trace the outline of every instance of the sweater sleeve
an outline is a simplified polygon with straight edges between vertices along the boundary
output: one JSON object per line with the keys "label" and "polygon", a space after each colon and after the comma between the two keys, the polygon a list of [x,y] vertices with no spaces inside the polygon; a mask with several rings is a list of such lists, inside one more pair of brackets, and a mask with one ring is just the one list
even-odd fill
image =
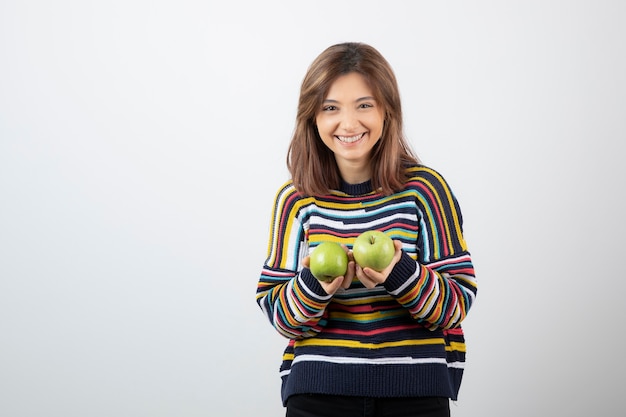
{"label": "sweater sleeve", "polygon": [[419,166],[408,186],[414,191],[420,216],[418,228],[419,232],[417,242],[413,242],[416,246],[417,260],[413,259],[405,252],[385,283],[385,288],[402,305],[407,308],[413,317],[422,322],[430,329],[446,329],[458,327],[466,316],[477,295],[477,284],[472,260],[463,236],[462,225],[462,217],[459,205],[450,188],[441,175],[432,169]]}
{"label": "sweater sleeve", "polygon": [[302,260],[308,253],[305,225],[306,221],[305,213],[308,200],[299,196],[292,184],[288,182],[276,193],[271,219],[267,257],[263,266],[256,293],[256,301],[267,318],[280,334],[291,339],[314,336],[321,330],[326,320],[324,314],[326,305],[330,302],[332,295],[328,295],[307,268],[302,268]]}

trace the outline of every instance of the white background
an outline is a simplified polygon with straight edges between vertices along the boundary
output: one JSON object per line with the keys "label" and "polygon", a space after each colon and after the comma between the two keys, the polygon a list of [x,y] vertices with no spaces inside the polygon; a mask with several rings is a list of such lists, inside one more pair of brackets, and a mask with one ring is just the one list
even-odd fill
{"label": "white background", "polygon": [[281,416],[278,370],[284,340],[271,328],[253,299],[265,252],[271,204],[275,190],[286,179],[285,154],[292,131],[300,81],[313,58],[329,45],[345,41],[367,41],[383,53],[398,73],[408,136],[423,161],[443,173],[460,201],[480,287],[476,304],[465,323],[469,358],[459,400],[452,408],[453,417],[488,416],[609,415],[623,405],[623,264],[625,172],[621,152],[626,133],[626,3],[619,1],[315,1],[231,1],[220,3],[196,0],[0,1],[0,415],[10,417]]}

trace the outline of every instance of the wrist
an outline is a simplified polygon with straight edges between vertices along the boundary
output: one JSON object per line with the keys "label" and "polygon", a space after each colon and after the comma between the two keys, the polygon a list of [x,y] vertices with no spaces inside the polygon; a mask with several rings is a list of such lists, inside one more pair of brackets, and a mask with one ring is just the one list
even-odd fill
{"label": "wrist", "polygon": [[417,262],[410,257],[406,252],[403,252],[398,262],[394,266],[384,284],[387,291],[392,292],[399,288],[411,277],[416,273],[418,266]]}

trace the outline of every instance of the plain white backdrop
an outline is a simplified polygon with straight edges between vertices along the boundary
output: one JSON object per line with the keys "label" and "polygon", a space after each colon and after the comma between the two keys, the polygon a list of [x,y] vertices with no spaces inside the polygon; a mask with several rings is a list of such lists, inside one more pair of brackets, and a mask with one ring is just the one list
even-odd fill
{"label": "plain white backdrop", "polygon": [[626,134],[626,3],[619,1],[351,1],[249,1],[209,2],[196,0],[0,1],[0,415],[8,417],[281,416],[278,369],[284,341],[265,320],[253,299],[265,253],[271,204],[275,190],[287,177],[285,154],[293,127],[299,84],[310,62],[326,47],[342,41],[366,41],[380,50],[396,70],[403,99],[407,135],[424,162],[443,173],[459,199],[479,282],[478,300],[465,323],[469,359],[459,400],[452,407],[453,417],[486,416],[609,415],[622,406],[624,363],[622,352],[624,201],[625,174],[621,153]]}

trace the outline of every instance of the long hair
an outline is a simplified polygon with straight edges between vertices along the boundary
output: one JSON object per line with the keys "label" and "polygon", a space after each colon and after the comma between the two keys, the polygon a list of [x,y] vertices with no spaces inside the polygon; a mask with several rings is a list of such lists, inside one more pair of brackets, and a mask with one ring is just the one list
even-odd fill
{"label": "long hair", "polygon": [[301,85],[294,132],[287,152],[287,166],[296,189],[302,194],[311,196],[328,194],[330,190],[339,189],[341,182],[341,176],[333,152],[322,142],[316,127],[315,119],[332,84],[338,77],[354,72],[361,74],[372,90],[375,99],[382,104],[384,111],[384,124],[382,136],[372,150],[371,158],[372,170],[371,182],[374,190],[378,190],[386,195],[401,190],[407,178],[406,166],[419,163],[419,159],[410,147],[404,135],[400,95],[395,74],[387,61],[375,48],[363,43],[348,42],[331,46],[322,52],[310,65]]}

